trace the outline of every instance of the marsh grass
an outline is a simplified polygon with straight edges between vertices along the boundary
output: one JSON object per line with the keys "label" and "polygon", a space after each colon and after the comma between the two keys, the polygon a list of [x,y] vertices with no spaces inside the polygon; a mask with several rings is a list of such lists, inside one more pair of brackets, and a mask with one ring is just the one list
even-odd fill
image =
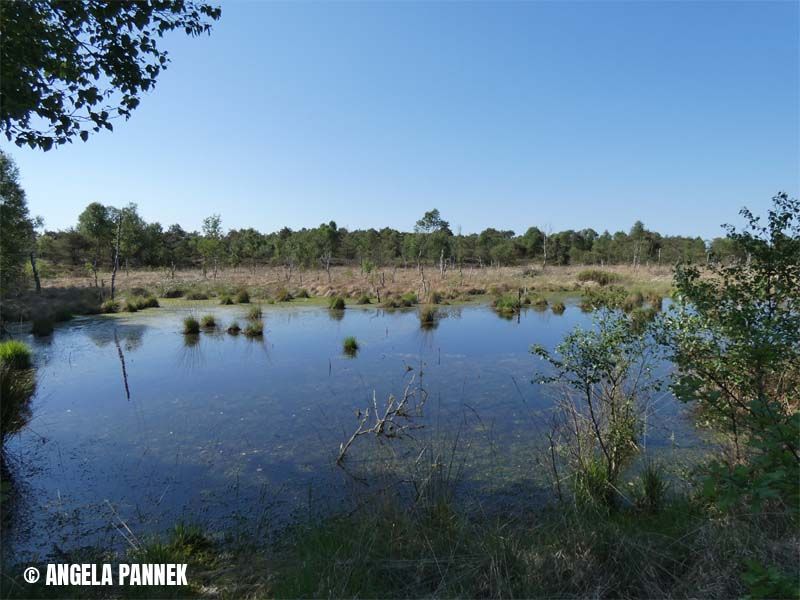
{"label": "marsh grass", "polygon": [[359,344],[356,338],[352,336],[347,336],[343,341],[343,350],[345,354],[351,357],[355,356],[359,349]]}
{"label": "marsh grass", "polygon": [[235,298],[236,303],[242,304],[246,304],[250,302],[250,294],[246,289],[242,289],[237,292]]}
{"label": "marsh grass", "polygon": [[400,305],[403,307],[411,307],[418,304],[418,298],[416,293],[412,292],[404,293],[400,298]]}
{"label": "marsh grass", "polygon": [[261,320],[263,314],[261,306],[253,305],[248,310],[246,316],[247,319],[253,321]]}
{"label": "marsh grass", "polygon": [[549,303],[545,298],[537,296],[533,298],[530,302],[533,309],[541,312],[547,310]]}
{"label": "marsh grass", "polygon": [[188,316],[183,319],[183,333],[189,335],[194,335],[199,334],[200,330],[200,324],[196,318],[192,316]]}
{"label": "marsh grass", "polygon": [[8,340],[0,342],[0,362],[12,369],[22,370],[31,368],[32,363],[32,353],[29,347],[25,343],[15,340]]}
{"label": "marsh grass", "polygon": [[206,292],[198,291],[193,291],[185,295],[186,300],[195,301],[204,300],[208,300],[209,296]]}
{"label": "marsh grass", "polygon": [[302,299],[306,299],[310,298],[310,295],[307,289],[303,288],[299,289],[294,295],[295,298]]}
{"label": "marsh grass", "polygon": [[551,310],[553,314],[560,315],[564,313],[566,308],[564,303],[560,301],[555,301],[551,306]]}
{"label": "marsh grass", "polygon": [[160,295],[162,298],[171,299],[180,298],[185,295],[185,291],[180,288],[167,288],[162,291]]}
{"label": "marsh grass", "polygon": [[277,302],[288,302],[293,300],[293,295],[285,288],[279,288],[274,295],[274,300]]}
{"label": "marsh grass", "polygon": [[203,316],[202,315],[200,322],[200,326],[205,329],[212,329],[216,328],[216,321],[214,315],[208,314]]}
{"label": "marsh grass", "polygon": [[424,328],[431,328],[437,324],[438,316],[438,311],[436,307],[431,305],[427,305],[420,308],[419,315],[420,326]]}
{"label": "marsh grass", "polygon": [[581,270],[576,276],[577,281],[582,282],[594,282],[602,286],[604,286],[621,281],[622,278],[616,273],[597,269]]}
{"label": "marsh grass", "polygon": [[234,302],[230,295],[225,294],[221,296],[220,297],[220,305],[230,305],[234,304]]}
{"label": "marsh grass", "polygon": [[651,460],[647,460],[638,478],[632,483],[634,500],[638,508],[653,514],[661,512],[668,502],[669,483],[666,472],[661,463]]}
{"label": "marsh grass", "polygon": [[31,323],[31,333],[37,337],[45,337],[51,335],[54,330],[54,321],[48,316],[33,319]]}
{"label": "marsh grass", "polygon": [[264,330],[263,322],[259,320],[251,320],[246,326],[243,331],[245,336],[249,338],[257,338],[263,336],[263,328]]}
{"label": "marsh grass", "polygon": [[518,295],[512,294],[507,294],[497,297],[493,302],[493,307],[500,315],[507,316],[513,315],[519,312],[521,308],[521,301]]}
{"label": "marsh grass", "polygon": [[237,321],[233,321],[229,326],[227,329],[227,332],[232,335],[237,335],[241,332],[241,328],[238,322]]}
{"label": "marsh grass", "polygon": [[335,296],[330,298],[329,305],[329,309],[334,310],[343,310],[346,308],[346,304],[344,298],[340,296]]}
{"label": "marsh grass", "polygon": [[369,296],[365,294],[364,294],[360,296],[359,297],[356,302],[357,305],[366,305],[371,304],[371,300]]}
{"label": "marsh grass", "polygon": [[105,301],[101,304],[101,313],[117,313],[120,309],[120,305],[119,301],[110,299]]}

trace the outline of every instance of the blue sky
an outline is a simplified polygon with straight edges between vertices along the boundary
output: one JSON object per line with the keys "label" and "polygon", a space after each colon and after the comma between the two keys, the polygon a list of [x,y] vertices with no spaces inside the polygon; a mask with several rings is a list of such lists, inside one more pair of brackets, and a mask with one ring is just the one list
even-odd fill
{"label": "blue sky", "polygon": [[799,2],[705,2],[282,3],[223,2],[223,14],[210,37],[187,38],[177,33],[163,40],[173,62],[130,120],[89,139],[46,153],[3,145],[17,161],[33,214],[44,216],[48,229],[70,226],[87,203],[95,201],[119,206],[136,201],[144,218],[196,230],[205,216],[220,212],[225,228],[253,226],[268,232],[287,225],[295,229],[334,219],[341,226],[411,228],[422,212],[436,206],[453,227],[470,233],[491,226],[523,232],[528,227],[626,229],[638,218],[658,231],[711,237],[720,233],[719,224],[734,221],[743,204],[762,212],[778,189],[799,194]]}

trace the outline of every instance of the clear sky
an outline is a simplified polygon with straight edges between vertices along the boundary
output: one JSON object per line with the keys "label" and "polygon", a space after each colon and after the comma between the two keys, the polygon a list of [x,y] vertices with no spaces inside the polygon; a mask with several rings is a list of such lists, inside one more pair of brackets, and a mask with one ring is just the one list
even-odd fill
{"label": "clear sky", "polygon": [[715,237],[744,204],[761,212],[778,189],[798,195],[800,165],[799,2],[605,2],[282,3],[223,2],[223,14],[210,37],[188,38],[177,32],[164,40],[173,62],[130,120],[89,139],[46,153],[3,145],[17,161],[33,214],[44,216],[48,229],[70,226],[91,200],[118,206],[135,201],[145,219],[197,229],[205,215],[221,213],[224,227],[299,228],[334,219],[341,226],[410,229],[423,212],[436,206],[453,227],[470,233],[490,226],[522,232],[529,226],[627,230],[636,219],[661,232]]}

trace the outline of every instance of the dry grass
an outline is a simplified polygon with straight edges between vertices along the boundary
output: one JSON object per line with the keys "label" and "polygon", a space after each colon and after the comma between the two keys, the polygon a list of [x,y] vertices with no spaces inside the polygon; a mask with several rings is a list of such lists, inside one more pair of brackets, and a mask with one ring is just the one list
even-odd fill
{"label": "dry grass", "polygon": [[[177,271],[174,280],[162,271],[133,271],[118,277],[118,287],[122,292],[135,288],[145,289],[159,295],[164,290],[175,288],[205,290],[222,295],[228,290],[248,289],[255,297],[268,298],[283,290],[294,291],[307,290],[311,296],[324,297],[340,296],[356,299],[365,295],[385,297],[414,293],[422,300],[434,296],[453,299],[466,296],[483,295],[496,295],[521,288],[524,294],[535,292],[541,294],[573,293],[577,295],[584,289],[597,286],[596,281],[579,281],[579,274],[586,270],[585,266],[550,266],[545,268],[520,266],[510,267],[471,268],[449,271],[442,278],[437,270],[428,267],[421,273],[415,268],[389,268],[377,269],[369,274],[361,274],[357,267],[336,267],[331,269],[330,282],[324,270],[296,270],[291,273],[283,267],[263,267],[253,271],[246,269],[229,269],[220,271],[217,278],[204,278],[200,270]],[[672,282],[672,267],[651,267],[610,266],[603,269],[618,278],[618,285],[634,291],[656,291],[667,294]],[[51,278],[43,282],[46,288],[86,288],[92,286],[92,280],[84,276]],[[100,273],[100,279],[110,279],[110,274]]]}

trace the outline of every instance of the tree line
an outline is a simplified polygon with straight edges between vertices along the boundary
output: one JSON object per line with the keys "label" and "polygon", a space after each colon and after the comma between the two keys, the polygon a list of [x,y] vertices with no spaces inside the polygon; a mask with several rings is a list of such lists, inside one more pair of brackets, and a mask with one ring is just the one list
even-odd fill
{"label": "tree line", "polygon": [[212,278],[223,268],[254,269],[265,266],[282,266],[289,269],[330,268],[336,265],[353,265],[365,271],[387,266],[412,267],[432,265],[439,269],[517,265],[533,263],[543,265],[671,265],[679,262],[697,264],[735,259],[737,251],[724,237],[708,241],[698,237],[661,235],[637,221],[628,232],[600,232],[590,229],[551,232],[533,225],[518,235],[513,231],[488,228],[479,233],[455,234],[436,208],[426,213],[409,233],[391,228],[349,230],[331,221],[312,228],[293,230],[287,227],[266,234],[253,228],[224,230],[219,214],[206,217],[200,231],[188,231],[176,224],[165,227],[157,222],[146,222],[133,203],[120,208],[93,202],[81,212],[74,227],[56,231],[42,230],[41,222],[29,217],[24,192],[19,186],[13,161],[2,155],[3,288],[7,288],[25,272],[36,276],[59,272],[86,272],[96,277],[100,271],[137,268],[177,270],[198,268]]}

